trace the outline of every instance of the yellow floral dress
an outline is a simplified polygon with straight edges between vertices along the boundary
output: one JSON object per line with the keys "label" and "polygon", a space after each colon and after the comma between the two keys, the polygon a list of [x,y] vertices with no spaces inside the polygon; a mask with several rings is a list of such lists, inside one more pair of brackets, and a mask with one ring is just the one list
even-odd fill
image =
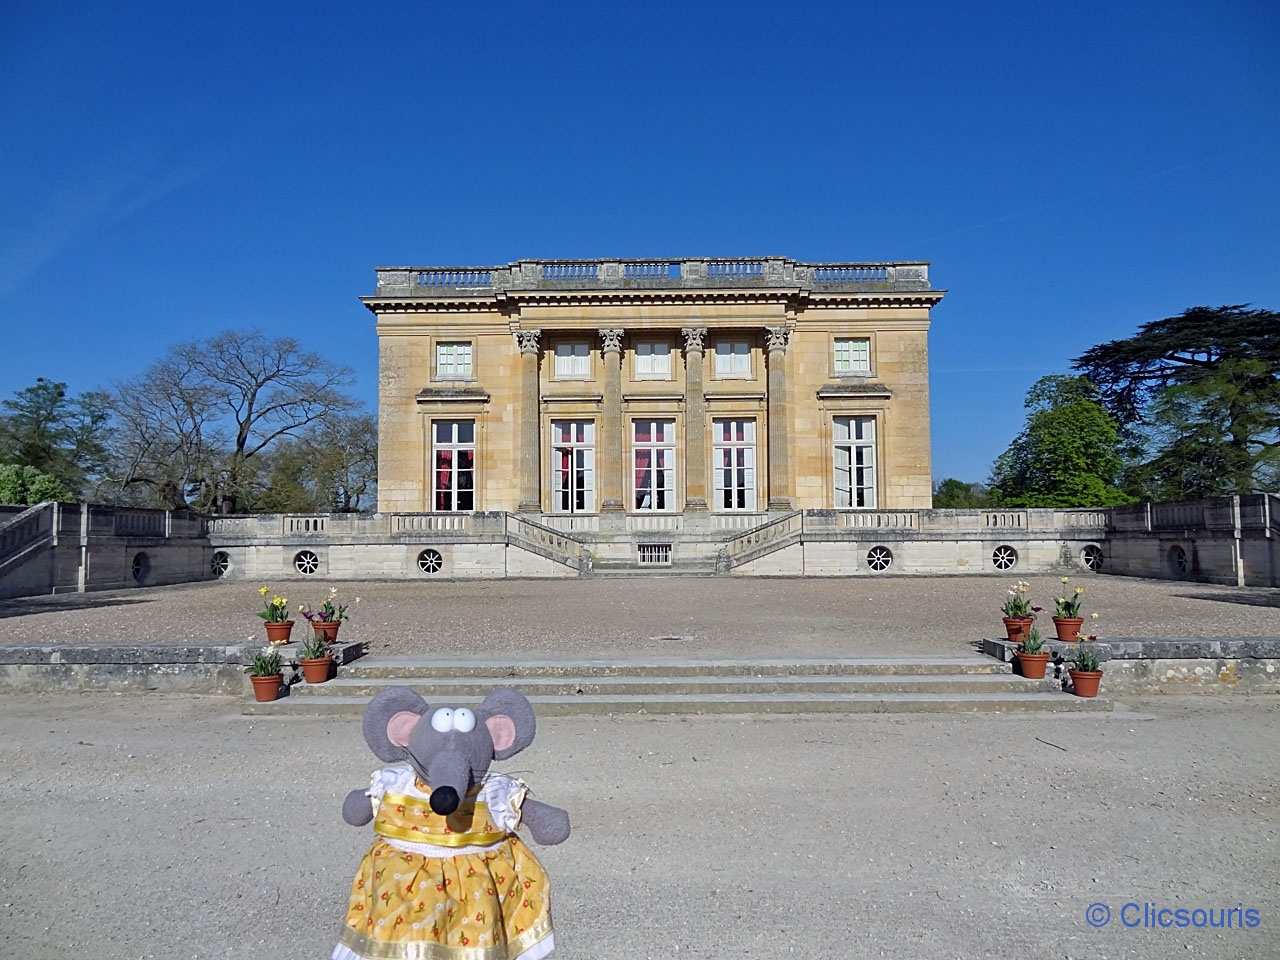
{"label": "yellow floral dress", "polygon": [[492,773],[447,818],[431,811],[428,801],[431,790],[406,764],[375,771],[369,793],[374,809],[375,842],[362,861],[351,889],[348,911],[332,960],[539,960],[554,950],[547,877],[539,861],[516,835],[527,787],[519,780]]}

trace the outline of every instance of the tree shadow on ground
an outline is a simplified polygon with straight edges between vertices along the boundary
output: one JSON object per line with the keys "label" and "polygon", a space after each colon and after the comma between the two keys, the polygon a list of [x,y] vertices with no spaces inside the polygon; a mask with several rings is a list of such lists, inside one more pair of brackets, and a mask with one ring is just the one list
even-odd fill
{"label": "tree shadow on ground", "polygon": [[74,595],[20,598],[0,601],[0,619],[96,608],[140,604],[150,602],[153,598],[113,596],[90,596]]}
{"label": "tree shadow on ground", "polygon": [[1171,595],[1180,598],[1224,602],[1254,606],[1280,608],[1280,590],[1273,588],[1241,588],[1230,591],[1209,593],[1188,592]]}

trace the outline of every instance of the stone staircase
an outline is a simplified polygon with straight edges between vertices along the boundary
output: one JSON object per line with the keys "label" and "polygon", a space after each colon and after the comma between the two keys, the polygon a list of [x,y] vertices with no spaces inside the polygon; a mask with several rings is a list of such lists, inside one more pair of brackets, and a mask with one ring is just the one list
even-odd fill
{"label": "stone staircase", "polygon": [[717,660],[682,659],[486,661],[374,656],[343,665],[338,678],[319,685],[293,684],[289,696],[271,703],[244,702],[245,714],[280,715],[359,714],[374,694],[390,686],[408,686],[419,691],[432,705],[476,705],[493,687],[508,686],[524,692],[540,716],[631,714],[816,713],[1076,712],[1112,709],[1108,699],[1081,699],[1062,692],[1053,680],[1032,681],[1013,675],[1009,665],[978,656],[959,658]]}

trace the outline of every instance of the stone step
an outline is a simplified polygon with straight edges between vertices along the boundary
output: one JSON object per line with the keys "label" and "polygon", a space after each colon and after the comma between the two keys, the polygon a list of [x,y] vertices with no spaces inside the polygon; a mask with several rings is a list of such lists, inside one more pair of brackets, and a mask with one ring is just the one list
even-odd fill
{"label": "stone step", "polygon": [[[972,713],[1087,712],[1112,710],[1111,702],[1103,698],[1091,699],[1079,698],[1063,693],[983,693],[788,694],[666,695],[533,696],[529,698],[538,716],[605,715],[804,714],[829,713]],[[350,696],[291,696],[269,703],[245,702],[245,714],[279,716],[358,715],[368,703],[367,698]],[[480,698],[459,697],[453,704],[465,706],[479,705]]]}
{"label": "stone step", "polygon": [[464,698],[483,697],[496,686],[509,686],[528,696],[590,697],[603,696],[671,696],[761,694],[837,694],[1045,692],[1053,681],[1028,680],[1008,674],[928,674],[899,676],[836,675],[755,677],[739,676],[667,676],[487,678],[471,677],[416,678],[407,681],[402,677],[361,678],[344,676],[322,684],[300,684],[291,688],[291,696],[314,697],[371,697],[390,686],[407,686],[420,692],[430,703],[449,704]]}
{"label": "stone step", "polygon": [[399,680],[461,678],[484,678],[495,685],[521,678],[548,677],[583,679],[605,677],[723,677],[867,676],[1010,675],[1011,665],[977,655],[968,657],[866,658],[796,658],[755,660],[652,657],[630,660],[606,659],[533,659],[514,661],[398,656],[367,656],[342,667],[341,676],[347,679],[395,678]]}

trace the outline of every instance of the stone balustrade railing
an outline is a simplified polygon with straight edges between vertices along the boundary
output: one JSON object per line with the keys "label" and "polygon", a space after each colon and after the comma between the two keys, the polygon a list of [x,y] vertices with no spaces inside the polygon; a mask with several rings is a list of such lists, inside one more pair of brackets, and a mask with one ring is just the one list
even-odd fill
{"label": "stone balustrade railing", "polygon": [[928,262],[806,263],[779,257],[758,258],[700,258],[662,259],[522,260],[499,266],[424,267],[378,267],[375,298],[390,297],[490,296],[501,291],[564,289],[782,287],[822,291],[930,291]]}

